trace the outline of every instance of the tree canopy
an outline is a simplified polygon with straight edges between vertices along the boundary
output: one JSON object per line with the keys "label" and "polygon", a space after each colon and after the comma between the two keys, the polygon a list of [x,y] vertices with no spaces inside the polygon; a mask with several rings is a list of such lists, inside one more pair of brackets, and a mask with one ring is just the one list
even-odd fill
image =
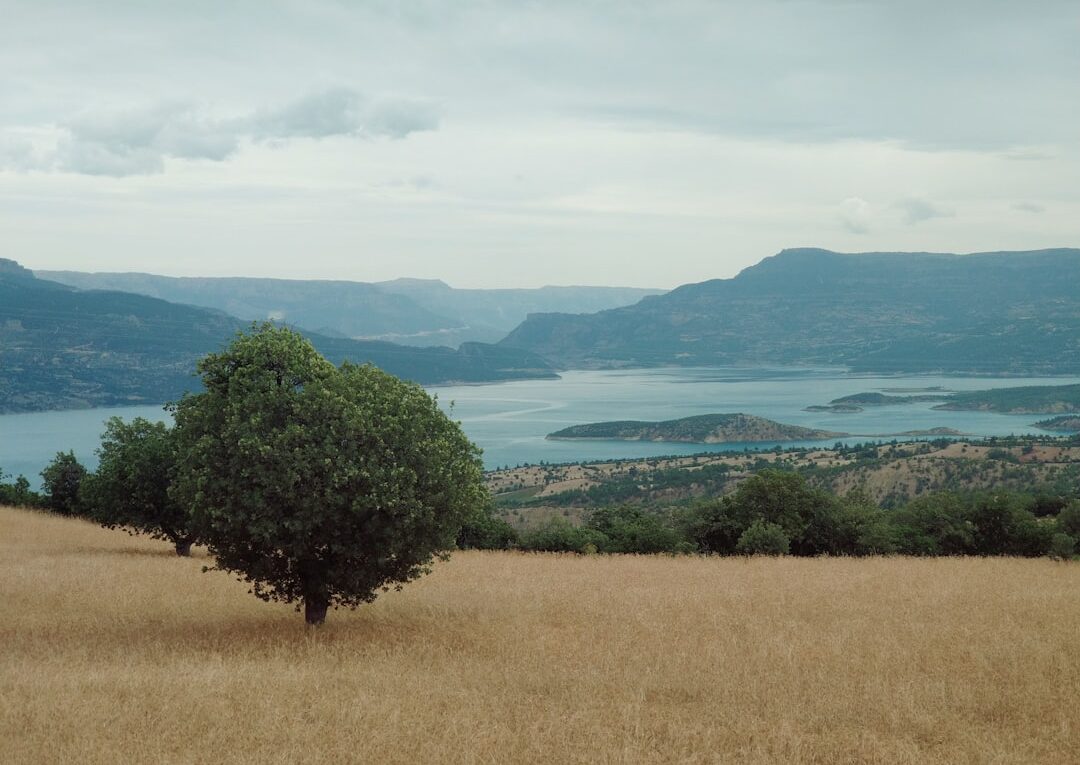
{"label": "tree canopy", "polygon": [[195,533],[216,558],[218,567],[237,573],[252,584],[252,592],[261,599],[303,603],[308,623],[321,624],[329,606],[354,606],[373,600],[379,592],[421,576],[436,556],[451,548],[462,524],[486,499],[478,450],[423,389],[369,366],[331,365],[298,333],[264,324],[242,334],[223,352],[207,356],[198,366],[206,391],[183,398],[175,408],[180,457],[174,494],[188,508]]}
{"label": "tree canopy", "polygon": [[175,433],[166,424],[137,417],[128,424],[116,416],[107,422],[98,453],[99,465],[96,472],[88,476],[83,485],[82,494],[91,517],[107,527],[122,528],[172,542],[178,555],[188,556],[194,539],[188,525],[187,511],[169,492],[177,460]]}
{"label": "tree canopy", "polygon": [[58,452],[53,460],[45,467],[41,473],[45,503],[50,510],[59,514],[73,516],[82,514],[82,507],[80,501],[80,487],[88,472],[71,451],[67,452]]}

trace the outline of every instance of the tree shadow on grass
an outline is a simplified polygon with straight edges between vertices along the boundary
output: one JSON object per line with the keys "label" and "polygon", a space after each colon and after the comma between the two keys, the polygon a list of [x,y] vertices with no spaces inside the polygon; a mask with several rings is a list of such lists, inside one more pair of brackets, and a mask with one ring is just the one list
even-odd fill
{"label": "tree shadow on grass", "polygon": [[193,549],[190,556],[178,556],[175,551],[169,543],[162,543],[162,548],[126,547],[83,547],[69,548],[52,553],[58,556],[87,555],[98,556],[172,558],[181,560],[190,559],[205,559],[209,557],[206,551]]}

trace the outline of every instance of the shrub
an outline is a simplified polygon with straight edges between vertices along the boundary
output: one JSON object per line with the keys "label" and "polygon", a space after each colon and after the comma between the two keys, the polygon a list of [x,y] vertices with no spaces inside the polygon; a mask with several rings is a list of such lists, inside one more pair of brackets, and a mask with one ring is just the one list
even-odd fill
{"label": "shrub", "polygon": [[597,546],[600,552],[619,553],[653,553],[682,551],[686,546],[680,534],[657,514],[634,506],[616,506],[597,509],[591,513],[585,527],[598,531],[606,540]]}
{"label": "shrub", "polygon": [[500,518],[496,517],[490,504],[477,509],[477,510],[466,519],[457,536],[457,548],[462,549],[509,549],[518,546],[520,539],[518,532],[509,524]]}
{"label": "shrub", "polygon": [[790,544],[789,539],[782,527],[778,524],[757,520],[750,525],[740,536],[736,545],[737,552],[746,555],[788,555]]}
{"label": "shrub", "polygon": [[578,553],[593,552],[603,549],[608,542],[607,538],[597,529],[574,526],[561,517],[554,517],[535,529],[529,530],[521,535],[521,546],[524,550],[540,552],[574,552]]}
{"label": "shrub", "polygon": [[1070,560],[1074,557],[1076,545],[1076,540],[1071,536],[1061,533],[1055,533],[1051,539],[1050,550],[1050,557],[1056,560]]}
{"label": "shrub", "polygon": [[21,507],[40,507],[43,503],[42,497],[35,492],[31,491],[28,479],[20,474],[11,484],[2,481],[9,476],[0,471],[0,505],[7,505]]}
{"label": "shrub", "polygon": [[1080,500],[1074,500],[1066,506],[1062,508],[1057,517],[1056,525],[1058,530],[1062,533],[1069,535],[1076,539],[1080,538]]}

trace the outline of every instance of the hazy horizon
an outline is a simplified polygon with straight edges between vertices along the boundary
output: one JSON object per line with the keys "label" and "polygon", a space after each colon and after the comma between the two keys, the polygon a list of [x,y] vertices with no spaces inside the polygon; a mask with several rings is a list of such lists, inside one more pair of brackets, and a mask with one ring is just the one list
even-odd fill
{"label": "hazy horizon", "polygon": [[7,256],[32,269],[365,281],[424,277],[464,288],[597,284],[658,289],[729,276],[788,247],[813,246],[845,252],[1029,250],[1080,244],[1080,99],[1078,95],[1080,4],[1053,0],[1031,7],[1002,2],[849,2],[845,0],[504,3],[438,0],[416,3],[266,2],[156,4],[7,1],[0,43],[0,231]]}

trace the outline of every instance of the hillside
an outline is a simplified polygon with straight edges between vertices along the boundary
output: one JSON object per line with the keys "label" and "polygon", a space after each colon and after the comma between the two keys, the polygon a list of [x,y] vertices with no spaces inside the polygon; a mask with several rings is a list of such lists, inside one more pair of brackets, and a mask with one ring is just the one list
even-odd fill
{"label": "hillside", "polygon": [[1006,388],[958,393],[949,397],[946,402],[932,408],[941,410],[974,410],[1013,414],[1052,414],[1080,412],[1080,384],[1072,385],[1042,386],[1021,386]]}
{"label": "hillside", "polygon": [[36,276],[78,288],[131,292],[174,302],[218,309],[244,320],[279,320],[315,333],[344,338],[385,340],[414,346],[458,345],[463,342],[496,342],[524,320],[529,312],[548,311],[590,312],[630,304],[658,290],[600,287],[545,287],[537,289],[456,289],[438,280],[402,279],[377,283],[232,277],[226,278],[170,277],[141,273],[98,273],[37,270]]}
{"label": "hillside", "polygon": [[547,439],[560,440],[592,439],[609,440],[671,441],[693,443],[708,443],[819,440],[841,437],[846,434],[782,424],[760,417],[738,413],[734,414],[708,414],[660,422],[618,421],[577,425],[549,434]]}
{"label": "hillside", "polygon": [[[125,292],[84,291],[38,278],[13,261],[0,259],[0,413],[25,411],[159,403],[175,399],[196,385],[193,375],[197,358],[218,349],[248,323],[224,313]],[[318,349],[333,361],[370,362],[398,376],[427,384],[461,381],[476,382],[555,376],[546,363],[536,356],[511,348],[469,343],[455,351],[449,348],[412,348],[381,342],[362,342],[307,333]]]}
{"label": "hillside", "polygon": [[1080,416],[1070,416],[1066,415],[1047,419],[1034,423],[1036,427],[1046,430],[1051,431],[1070,433],[1080,433]]}
{"label": "hillside", "polygon": [[503,345],[531,350],[567,367],[607,367],[667,365],[702,366],[748,364],[839,365],[877,373],[938,371],[981,374],[1044,374],[1080,372],[1080,249],[970,254],[886,253],[843,254],[817,249],[793,249],[766,259],[732,278],[685,285],[663,295],[648,297],[634,305],[586,315],[534,314],[502,341]]}
{"label": "hillside", "polygon": [[633,288],[585,286],[548,286],[532,289],[466,289],[454,288],[439,280],[398,279],[375,284],[381,290],[408,298],[416,303],[453,319],[469,329],[469,333],[447,332],[446,337],[466,336],[494,342],[502,338],[527,318],[530,313],[554,312],[589,313],[632,304],[647,296],[661,294],[661,290]]}
{"label": "hillside", "polygon": [[798,471],[813,485],[840,495],[858,489],[876,503],[892,508],[934,491],[1012,490],[1066,497],[1080,496],[1080,440],[1045,437],[1012,440],[925,441],[830,448],[803,448],[746,452],[717,452],[683,456],[509,468],[486,473],[486,481],[497,505],[513,515],[510,519],[523,526],[570,508],[572,513],[625,503],[662,508],[731,492],[749,476],[767,467]]}

